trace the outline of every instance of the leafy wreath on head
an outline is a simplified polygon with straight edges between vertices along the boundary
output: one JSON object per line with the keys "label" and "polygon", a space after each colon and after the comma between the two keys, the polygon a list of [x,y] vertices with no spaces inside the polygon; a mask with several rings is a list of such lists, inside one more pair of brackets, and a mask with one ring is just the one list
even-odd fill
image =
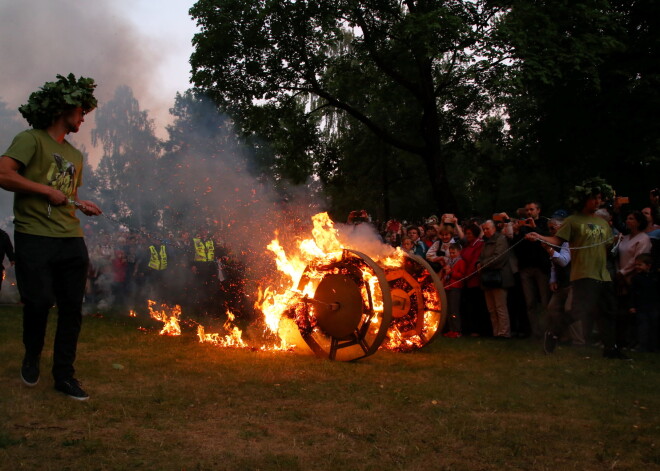
{"label": "leafy wreath on head", "polygon": [[58,74],[56,82],[46,82],[43,87],[30,95],[27,103],[19,107],[19,111],[32,127],[36,129],[44,129],[50,126],[60,116],[67,111],[79,107],[86,113],[90,112],[97,107],[97,101],[93,94],[96,86],[92,78],[81,77],[77,79],[72,73],[65,77]]}
{"label": "leafy wreath on head", "polygon": [[573,188],[568,198],[568,204],[575,210],[579,211],[582,207],[587,199],[599,194],[602,196],[603,201],[612,200],[615,195],[614,189],[603,179],[599,177],[595,177],[584,181]]}

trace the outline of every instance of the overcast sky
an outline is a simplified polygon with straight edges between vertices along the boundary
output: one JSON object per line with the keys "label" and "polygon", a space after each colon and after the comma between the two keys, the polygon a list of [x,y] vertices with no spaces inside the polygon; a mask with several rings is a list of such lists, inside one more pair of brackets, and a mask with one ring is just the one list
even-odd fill
{"label": "overcast sky", "polygon": [[[53,81],[58,73],[64,75],[70,73],[93,77],[98,84],[96,95],[100,103],[111,98],[117,86],[128,85],[132,89],[142,108],[148,110],[150,117],[154,119],[159,137],[165,137],[164,127],[169,121],[168,109],[172,106],[175,94],[189,88],[190,67],[188,62],[192,49],[191,40],[197,28],[187,13],[195,0],[97,0],[86,2],[71,0],[0,0],[0,16],[2,23],[0,30],[0,99],[14,109],[26,101],[28,96],[47,81]],[[93,155],[97,153],[90,146],[88,133],[94,122],[87,122],[78,137]],[[8,142],[0,146],[6,148]]]}

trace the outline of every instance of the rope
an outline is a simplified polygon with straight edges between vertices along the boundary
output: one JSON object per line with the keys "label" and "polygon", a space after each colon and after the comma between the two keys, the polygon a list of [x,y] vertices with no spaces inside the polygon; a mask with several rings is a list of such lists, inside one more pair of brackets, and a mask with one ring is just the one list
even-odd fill
{"label": "rope", "polygon": [[[460,283],[476,275],[485,268],[493,263],[501,257],[511,251],[519,244],[527,239],[523,237],[518,241],[492,260],[487,265],[480,265],[480,267],[469,275],[453,282],[443,287],[448,288]],[[580,250],[595,247],[606,244],[617,237],[613,235],[613,236],[604,241],[588,245],[576,247],[569,247],[570,250]],[[546,242],[539,238],[535,240],[541,242],[556,249],[561,250],[563,247]],[[620,237],[612,249],[613,252],[618,246],[621,240]]]}

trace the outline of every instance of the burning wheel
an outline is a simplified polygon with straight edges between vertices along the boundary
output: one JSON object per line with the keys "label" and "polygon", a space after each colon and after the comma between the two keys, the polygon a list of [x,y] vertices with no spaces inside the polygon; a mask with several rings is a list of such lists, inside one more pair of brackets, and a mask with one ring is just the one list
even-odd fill
{"label": "burning wheel", "polygon": [[385,340],[385,348],[405,351],[420,348],[430,342],[441,329],[445,319],[446,297],[440,280],[425,260],[415,256],[408,256],[401,267],[381,267],[373,260],[364,254],[353,250],[345,249],[340,260],[326,265],[308,266],[300,279],[298,290],[303,291],[311,283],[316,284],[313,298],[305,297],[301,308],[297,309],[296,322],[302,338],[317,356],[344,361],[356,360],[374,354]]}
{"label": "burning wheel", "polygon": [[388,332],[385,348],[401,351],[411,351],[422,347],[430,342],[439,333],[446,319],[446,296],[441,281],[435,272],[423,258],[414,255],[408,257],[402,267],[388,270],[386,276],[391,292],[393,308],[392,318]]}

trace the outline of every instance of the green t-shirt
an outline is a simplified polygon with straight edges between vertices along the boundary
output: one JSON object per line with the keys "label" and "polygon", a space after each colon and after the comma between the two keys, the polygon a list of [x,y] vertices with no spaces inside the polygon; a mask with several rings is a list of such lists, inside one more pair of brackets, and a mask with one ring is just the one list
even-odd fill
{"label": "green t-shirt", "polygon": [[[82,181],[83,155],[65,140],[61,145],[44,130],[33,129],[17,134],[8,150],[3,154],[21,163],[20,174],[31,181],[52,186],[60,190],[73,200]],[[76,207],[72,204],[52,206],[49,213],[49,202],[43,195],[15,193],[14,200],[14,217],[15,231],[28,234],[51,237],[83,237],[79,219],[75,215]]]}
{"label": "green t-shirt", "polygon": [[[575,214],[567,218],[556,234],[559,238],[569,243],[571,249],[571,270],[570,277],[571,281],[587,278],[603,281],[612,281],[607,268],[607,250],[612,240],[612,231],[609,225],[603,218],[595,216],[589,216],[582,214]],[[586,247],[577,249],[579,247]]]}

